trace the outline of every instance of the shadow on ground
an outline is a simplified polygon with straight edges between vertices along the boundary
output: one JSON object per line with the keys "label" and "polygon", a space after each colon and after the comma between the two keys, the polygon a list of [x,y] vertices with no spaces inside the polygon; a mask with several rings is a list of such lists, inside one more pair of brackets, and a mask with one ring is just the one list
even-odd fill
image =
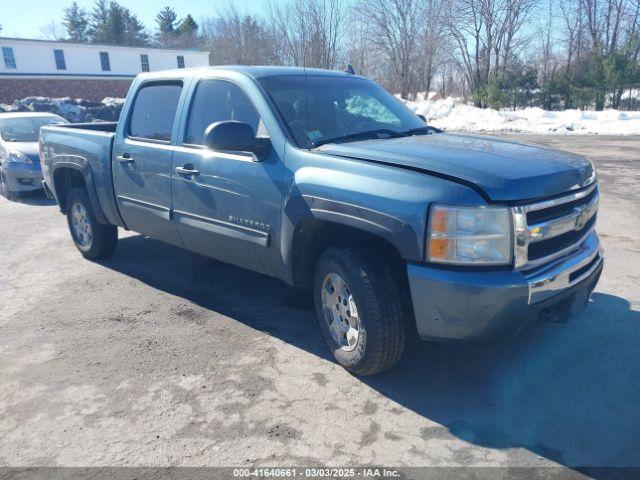
{"label": "shadow on ground", "polygon": [[[564,324],[547,325],[516,339],[488,345],[434,344],[412,341],[404,358],[394,370],[377,376],[359,379],[393,401],[437,423],[440,427],[425,428],[421,433],[424,440],[458,438],[474,445],[498,449],[523,448],[566,466],[640,466],[640,313],[630,309],[629,302],[619,297],[596,292],[586,312]],[[324,345],[317,327],[310,293],[297,291],[273,279],[214,261],[140,236],[121,239],[116,256],[104,265],[158,289],[183,298],[269,334],[328,361],[334,361]]]}
{"label": "shadow on ground", "polygon": [[43,190],[36,190],[36,191],[20,193],[17,197],[7,201],[35,206],[50,206],[55,204],[54,200],[48,198],[45,194]]}

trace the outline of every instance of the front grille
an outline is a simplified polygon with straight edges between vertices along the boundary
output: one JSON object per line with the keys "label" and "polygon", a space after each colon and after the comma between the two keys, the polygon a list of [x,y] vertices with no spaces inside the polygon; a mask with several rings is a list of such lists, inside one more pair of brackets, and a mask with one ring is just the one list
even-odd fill
{"label": "front grille", "polygon": [[578,242],[593,226],[596,220],[596,214],[579,230],[574,230],[558,236],[529,245],[528,254],[529,261],[539,259],[548,256],[565,249]]}
{"label": "front grille", "polygon": [[587,205],[598,195],[597,189],[595,189],[586,196],[573,201],[538,210],[529,211],[527,214],[527,221],[528,225],[533,225],[571,214],[576,207]]}
{"label": "front grille", "polygon": [[599,193],[597,185],[592,185],[586,189],[576,192],[569,193],[565,196],[532,204],[513,207],[516,242],[515,249],[515,267],[526,271],[548,263],[561,256],[570,253],[574,248],[578,248],[582,241],[595,226],[597,210],[599,199]]}

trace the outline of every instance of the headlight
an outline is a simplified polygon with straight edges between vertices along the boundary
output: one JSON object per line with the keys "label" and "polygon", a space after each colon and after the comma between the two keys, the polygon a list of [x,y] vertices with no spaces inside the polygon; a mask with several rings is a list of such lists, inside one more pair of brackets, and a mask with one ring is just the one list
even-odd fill
{"label": "headlight", "polygon": [[34,162],[28,157],[22,153],[17,151],[9,151],[7,156],[6,158],[7,162],[12,163],[18,163],[33,164]]}
{"label": "headlight", "polygon": [[499,265],[511,264],[512,258],[512,228],[510,212],[508,208],[500,207],[457,207],[436,205],[431,208],[429,219],[429,226],[427,238],[427,259],[431,262],[454,264]]}

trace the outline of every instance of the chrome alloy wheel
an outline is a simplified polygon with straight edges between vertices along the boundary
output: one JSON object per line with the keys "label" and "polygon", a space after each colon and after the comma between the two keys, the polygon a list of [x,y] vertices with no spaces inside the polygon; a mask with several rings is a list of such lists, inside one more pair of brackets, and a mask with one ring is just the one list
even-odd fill
{"label": "chrome alloy wheel", "polygon": [[77,242],[81,249],[87,249],[91,248],[93,238],[92,229],[87,210],[81,203],[74,203],[71,208],[71,221],[76,242]]}
{"label": "chrome alloy wheel", "polygon": [[332,336],[341,349],[347,351],[351,351],[355,349],[358,343],[360,332],[359,328],[360,324],[355,300],[347,284],[342,277],[334,273],[330,273],[324,279],[322,283],[322,301],[325,321],[326,321]]}

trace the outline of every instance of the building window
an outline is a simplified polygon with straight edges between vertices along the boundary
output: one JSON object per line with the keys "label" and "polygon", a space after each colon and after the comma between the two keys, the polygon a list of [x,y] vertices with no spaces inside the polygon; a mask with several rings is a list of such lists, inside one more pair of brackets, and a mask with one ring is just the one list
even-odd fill
{"label": "building window", "polygon": [[143,72],[148,72],[150,71],[149,60],[148,55],[144,54],[142,54],[140,55],[141,61],[141,67]]}
{"label": "building window", "polygon": [[58,49],[54,49],[54,56],[57,70],[66,70],[66,64],[63,50]]}
{"label": "building window", "polygon": [[100,52],[100,60],[102,71],[109,71],[111,70],[110,65],[110,60],[108,52]]}
{"label": "building window", "polygon": [[13,50],[11,47],[2,47],[2,51],[4,60],[5,67],[8,69],[15,69],[16,67],[16,63]]}
{"label": "building window", "polygon": [[184,56],[177,56],[177,64],[179,69],[184,69],[185,67],[185,61]]}

